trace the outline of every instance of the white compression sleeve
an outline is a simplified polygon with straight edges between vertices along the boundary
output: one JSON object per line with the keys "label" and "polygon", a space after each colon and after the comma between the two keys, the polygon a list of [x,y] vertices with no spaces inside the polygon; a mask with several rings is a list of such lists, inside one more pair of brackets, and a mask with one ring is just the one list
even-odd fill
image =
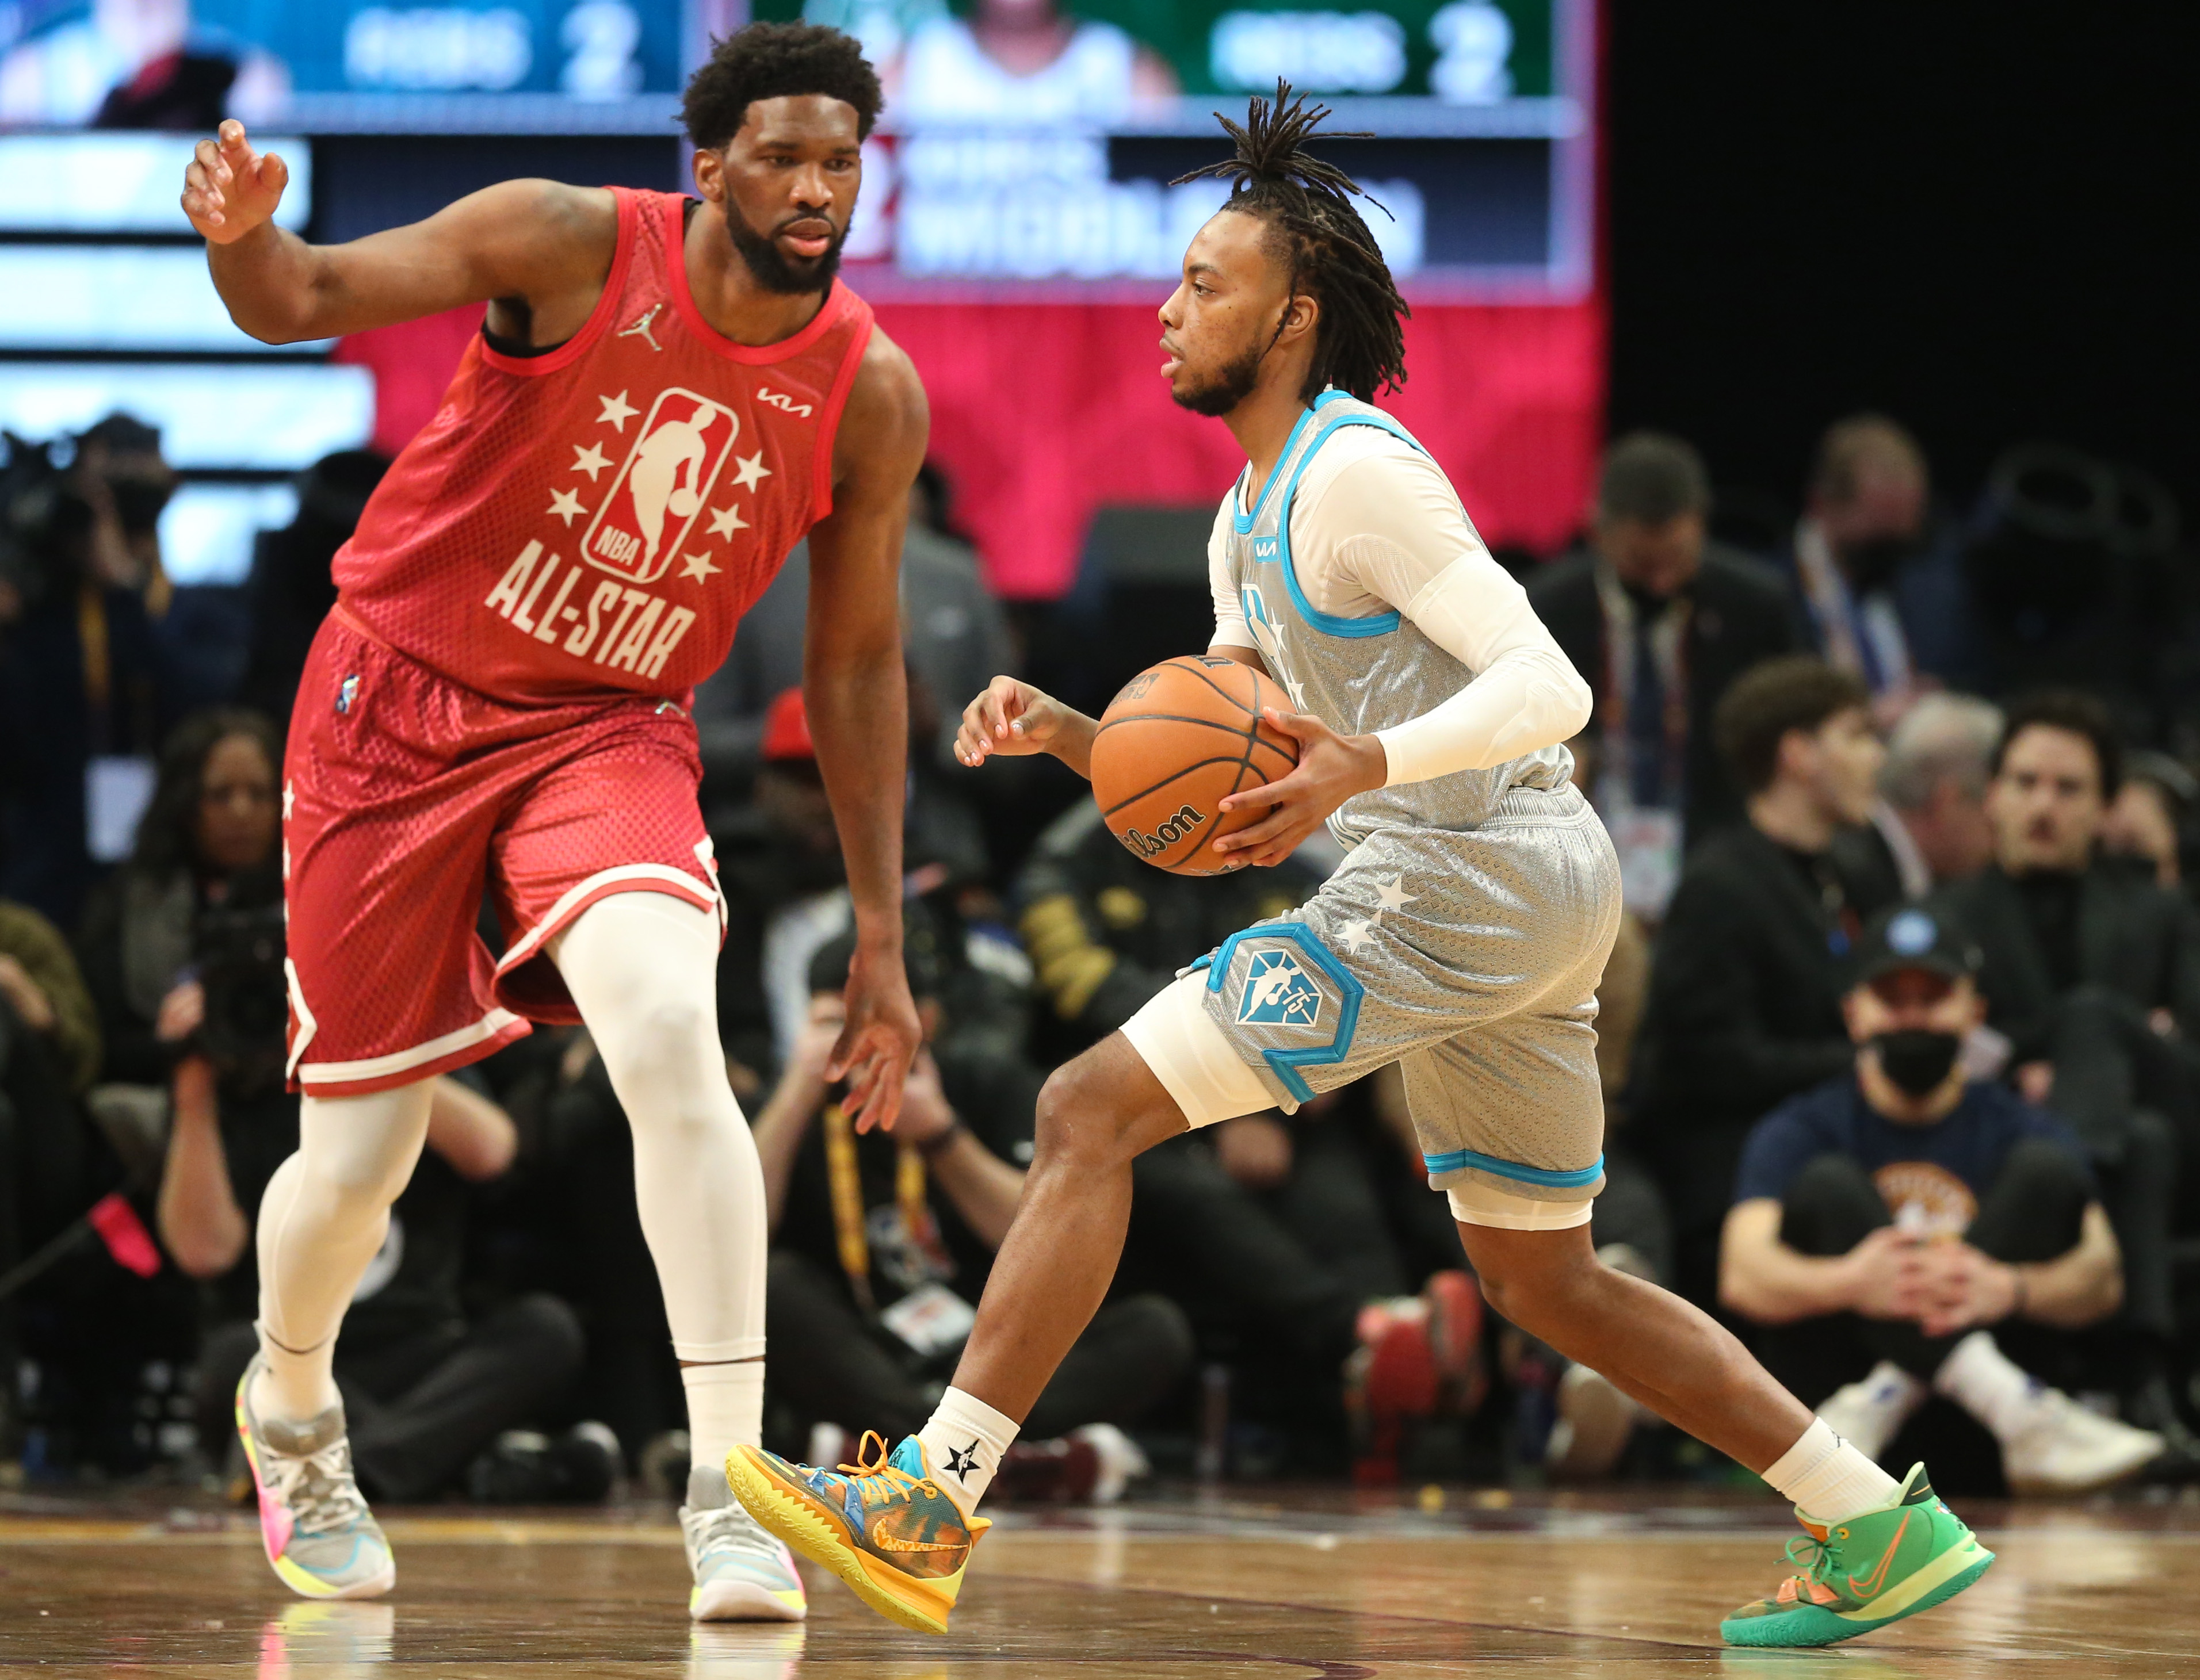
{"label": "white compression sleeve", "polygon": [[[659,1275],[676,1355],[697,1364],[758,1359],[764,1354],[767,1228],[763,1175],[750,1131],[727,1082],[715,1012],[718,929],[712,913],[668,895],[635,890],[610,896],[588,907],[552,944],[552,954],[594,1039],[633,1131],[637,1204],[641,1224]],[[746,1445],[757,1443],[760,1421],[760,1384],[752,1403],[744,1396],[741,1417],[724,1424]],[[697,1461],[724,1450],[699,1440],[693,1444]]]}
{"label": "white compression sleeve", "polygon": [[1573,737],[1589,722],[1593,710],[1593,693],[1533,611],[1521,586],[1479,548],[1461,555],[1401,609],[1427,636],[1477,674],[1474,681],[1426,714],[1378,734],[1388,759],[1387,785],[1421,781],[1464,770],[1489,767]]}
{"label": "white compression sleeve", "polygon": [[1490,557],[1439,467],[1413,446],[1372,427],[1345,427],[1308,462],[1291,516],[1295,575],[1317,611],[1359,618],[1395,609],[1475,675],[1475,680],[1419,718],[1381,732],[1392,785],[1491,766],[1567,739],[1589,721],[1592,693],[1530,608],[1521,586]]}
{"label": "white compression sleeve", "polygon": [[1219,512],[1208,544],[1208,575],[1216,627],[1209,645],[1253,648],[1257,645],[1244,616],[1243,604],[1231,573],[1226,546],[1226,534],[1237,492],[1233,489]]}
{"label": "white compression sleeve", "polygon": [[353,1293],[388,1234],[389,1207],[408,1182],[426,1137],[430,1086],[424,1082],[366,1096],[301,1099],[299,1149],[274,1172],[260,1200],[256,1234],[260,1275],[260,1331],[266,1376],[254,1403],[267,1415],[293,1421],[308,1420],[338,1400],[331,1370],[335,1340]]}

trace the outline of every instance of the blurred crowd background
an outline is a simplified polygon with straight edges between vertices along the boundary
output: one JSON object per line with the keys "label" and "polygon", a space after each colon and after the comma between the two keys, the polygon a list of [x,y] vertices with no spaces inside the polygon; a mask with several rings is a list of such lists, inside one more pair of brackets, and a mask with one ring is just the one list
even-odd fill
{"label": "blurred crowd background", "polygon": [[[2189,395],[2195,358],[2167,251],[2170,36],[2068,33],[2042,9],[1851,8],[1836,25],[1728,9],[1701,34],[1588,0],[1402,0],[1360,12],[1010,0],[811,0],[806,15],[862,33],[893,93],[846,270],[927,379],[935,456],[914,492],[902,582],[910,700],[908,960],[931,1037],[893,1136],[856,1136],[822,1074],[851,944],[841,863],[799,695],[807,559],[799,547],[693,705],[730,925],[718,977],[728,1075],[756,1129],[771,1195],[769,1444],[819,1460],[847,1432],[914,1431],[944,1385],[1019,1190],[1039,1083],[1233,930],[1300,902],[1337,860],[1321,843],[1256,876],[1179,880],[1132,860],[1050,760],[961,767],[947,749],[962,703],[1005,670],[1096,711],[1132,672],[1207,642],[1204,534],[1234,467],[1226,432],[1170,409],[1153,373],[1151,307],[1208,199],[1164,184],[1213,152],[1211,111],[1284,73],[1379,137],[1337,149],[1397,215],[1379,226],[1415,312],[1396,401],[1597,695],[1577,772],[1620,846],[1630,914],[1601,994],[1609,1181],[1594,1231],[1601,1253],[1720,1312],[1797,1391],[1890,1461],[1929,1450],[1942,1486],[2042,1492],[2200,1476],[2200,573],[2181,521],[2200,485]],[[0,1476],[232,1482],[227,1396],[251,1348],[254,1212],[297,1126],[283,1076],[280,747],[305,650],[333,598],[328,569],[395,452],[430,415],[478,312],[272,354],[230,328],[171,206],[190,132],[236,112],[290,139],[301,230],[351,237],[511,173],[670,188],[682,178],[668,113],[694,43],[744,15],[715,4],[267,8],[0,4]],[[1401,1360],[1399,1326],[1459,1312],[1458,1238],[1424,1177],[1397,1082],[1382,1075],[1299,1110],[1232,1121],[1142,1158],[1123,1274],[1040,1406],[1003,1483],[1026,1498],[1112,1496],[1135,1472],[1259,1478],[1286,1457],[1363,1479],[1725,1478],[1732,1469],[1494,1317],[1441,1373]],[[547,1029],[438,1085],[429,1149],[348,1320],[338,1358],[371,1496],[540,1502],[684,1485],[681,1388],[634,1203],[626,1125],[584,1032]]]}

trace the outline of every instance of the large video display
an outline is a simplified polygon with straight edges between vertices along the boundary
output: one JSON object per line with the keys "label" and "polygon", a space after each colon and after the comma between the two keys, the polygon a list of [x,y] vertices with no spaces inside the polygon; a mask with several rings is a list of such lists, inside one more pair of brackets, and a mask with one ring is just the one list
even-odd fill
{"label": "large video display", "polygon": [[1280,78],[1333,105],[1332,127],[1377,137],[1333,147],[1380,205],[1366,215],[1392,265],[1423,296],[1544,299],[1577,295],[1588,285],[1589,11],[1569,0],[1395,0],[1350,10],[1301,5],[1232,5],[1226,0],[764,0],[758,15],[832,22],[862,38],[888,85],[887,114],[867,157],[865,207],[850,254],[889,271],[874,289],[921,296],[945,283],[990,280],[1062,286],[1166,277],[1224,190],[1215,182],[1170,183],[1216,155],[1216,110],[1242,116],[1247,94],[1271,92]]}
{"label": "large video display", "polygon": [[[539,143],[612,136],[635,175],[575,174],[659,187],[680,179],[678,90],[711,41],[752,17],[832,24],[863,40],[888,93],[843,271],[916,360],[933,397],[933,446],[997,583],[1015,594],[1053,595],[1070,584],[1095,507],[1204,501],[1235,468],[1220,431],[1170,409],[1153,374],[1152,313],[1221,184],[1175,180],[1224,153],[1215,119],[1284,79],[1334,107],[1329,127],[1372,135],[1324,147],[1383,206],[1366,213],[1415,311],[1407,339],[1413,382],[1393,403],[1454,475],[1490,540],[1544,549],[1571,532],[1585,499],[1602,412],[1603,316],[1594,264],[1595,0],[0,0],[0,427],[41,437],[127,405],[159,423],[189,485],[171,518],[177,575],[234,580],[291,471],[323,450],[366,440],[396,447],[431,409],[471,323],[433,322],[371,345],[262,347],[228,322],[173,197],[191,137],[237,114],[293,162],[286,221],[318,237],[343,237],[422,214],[494,174],[565,173]],[[254,417],[250,426],[193,423],[213,413]]]}

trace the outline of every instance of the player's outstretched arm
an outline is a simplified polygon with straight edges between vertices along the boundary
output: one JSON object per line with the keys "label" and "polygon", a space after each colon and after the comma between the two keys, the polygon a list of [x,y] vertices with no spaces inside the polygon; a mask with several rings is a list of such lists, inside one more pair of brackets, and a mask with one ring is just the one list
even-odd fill
{"label": "player's outstretched arm", "polygon": [[845,861],[858,940],[846,990],[847,1019],[828,1063],[828,1077],[848,1080],[847,1107],[860,1130],[892,1126],[922,1034],[903,964],[901,837],[907,752],[907,696],[900,634],[898,572],[910,493],[928,439],[928,411],[922,383],[905,354],[881,333],[873,332],[835,439],[834,512],[812,529],[804,685],[805,709]]}
{"label": "player's outstretched arm", "polygon": [[1005,675],[996,677],[964,709],[954,748],[959,761],[975,768],[991,755],[1025,755],[1050,752],[1079,774],[1090,779],[1091,751],[1097,722],[1029,684]]}
{"label": "player's outstretched arm", "polygon": [[617,241],[617,205],[609,191],[540,180],[510,180],[470,195],[424,220],[336,246],[313,246],[272,220],[289,178],[280,155],[256,151],[240,122],[225,120],[215,139],[200,141],[186,172],[181,207],[208,242],[209,265],[218,291],[239,328],[265,342],[284,343],[343,335],[490,300],[512,300],[577,331],[607,277]]}

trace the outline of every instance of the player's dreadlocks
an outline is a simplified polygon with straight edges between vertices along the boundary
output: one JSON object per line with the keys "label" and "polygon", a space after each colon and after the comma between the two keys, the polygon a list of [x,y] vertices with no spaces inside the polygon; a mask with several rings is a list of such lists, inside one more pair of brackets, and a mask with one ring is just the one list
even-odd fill
{"label": "player's dreadlocks", "polygon": [[[1279,254],[1289,264],[1290,292],[1312,295],[1319,306],[1314,358],[1302,395],[1308,400],[1332,383],[1363,401],[1406,382],[1401,319],[1411,313],[1351,196],[1368,196],[1341,168],[1307,153],[1303,145],[1329,114],[1327,106],[1311,106],[1279,79],[1274,102],[1253,97],[1244,126],[1217,115],[1236,145],[1235,156],[1179,177],[1179,183],[1214,176],[1233,182],[1226,207],[1268,222]],[[1341,139],[1372,138],[1371,133],[1337,133],[1325,137]]]}

